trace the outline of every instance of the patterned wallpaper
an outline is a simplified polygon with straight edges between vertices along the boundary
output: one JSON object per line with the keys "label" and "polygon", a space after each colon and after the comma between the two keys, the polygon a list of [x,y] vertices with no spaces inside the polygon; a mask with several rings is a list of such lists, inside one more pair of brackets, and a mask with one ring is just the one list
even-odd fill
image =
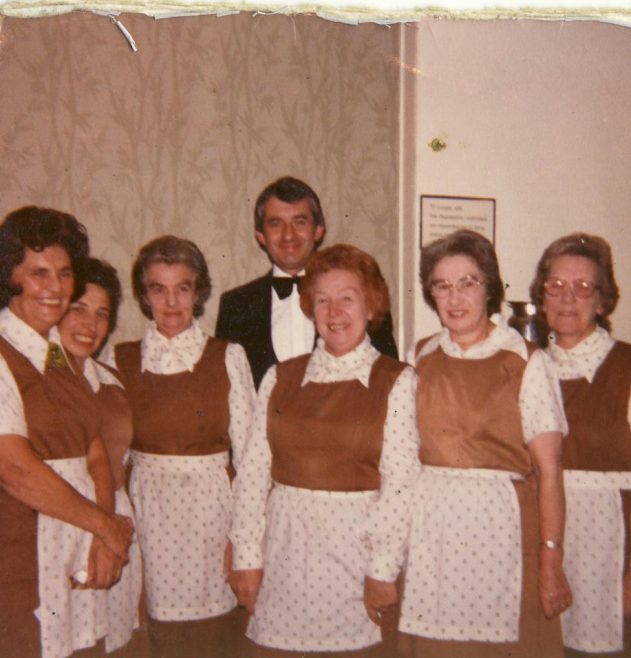
{"label": "patterned wallpaper", "polygon": [[108,258],[119,270],[127,296],[115,340],[139,336],[144,323],[130,296],[129,271],[134,254],[144,242],[167,231],[195,240],[208,258],[214,289],[203,322],[212,331],[220,292],[264,273],[269,263],[253,238],[252,205],[260,189],[278,176],[289,174],[306,179],[320,194],[329,225],[325,244],[349,241],[374,254],[392,288],[397,275],[398,131],[398,47],[400,27],[341,25],[311,16],[259,16],[248,14],[155,20],[137,14],[120,17],[140,48],[135,55],[110,19],[85,13],[29,20],[4,17],[0,27],[0,215],[29,202],[71,211],[88,226],[95,255]]}

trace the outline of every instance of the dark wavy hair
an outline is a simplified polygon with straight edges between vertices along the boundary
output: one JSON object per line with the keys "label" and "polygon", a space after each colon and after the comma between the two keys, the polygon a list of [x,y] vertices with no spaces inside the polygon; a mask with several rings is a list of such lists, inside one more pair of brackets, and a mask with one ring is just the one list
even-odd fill
{"label": "dark wavy hair", "polygon": [[374,317],[368,322],[368,331],[372,332],[379,328],[390,307],[388,287],[377,263],[373,257],[352,245],[344,244],[337,244],[315,253],[306,265],[305,276],[300,285],[300,304],[304,313],[310,318],[314,318],[314,288],[318,277],[332,270],[345,270],[356,274],[361,281],[365,296],[367,307]]}
{"label": "dark wavy hair", "polygon": [[471,258],[478,266],[484,277],[488,294],[487,305],[487,317],[499,312],[504,298],[504,285],[500,275],[497,257],[492,243],[479,233],[466,229],[461,229],[434,241],[422,248],[420,277],[424,299],[433,310],[437,311],[436,302],[431,294],[432,274],[439,261],[448,256],[462,255]]}
{"label": "dark wavy hair", "polygon": [[[89,252],[89,242],[86,229],[73,215],[49,208],[33,206],[26,206],[8,213],[0,226],[0,308],[7,307],[11,298],[22,293],[20,287],[12,284],[12,278],[15,268],[23,262],[27,249],[38,252],[55,245],[61,246],[68,254],[75,275]],[[75,282],[75,292],[81,288]]]}
{"label": "dark wavy hair", "polygon": [[600,236],[577,232],[557,239],[548,246],[543,253],[537,265],[535,276],[530,287],[530,296],[537,309],[536,320],[540,342],[544,347],[547,343],[550,329],[547,323],[543,309],[545,289],[544,284],[549,275],[553,261],[558,257],[567,255],[584,257],[590,260],[597,266],[597,277],[596,286],[601,296],[603,312],[596,316],[596,322],[608,331],[612,330],[609,316],[615,310],[619,297],[619,289],[614,275],[612,255],[610,245]]}
{"label": "dark wavy hair", "polygon": [[[77,273],[77,280],[84,289],[88,283],[97,285],[104,289],[108,296],[110,305],[110,312],[107,337],[116,329],[119,308],[122,298],[122,288],[115,268],[105,260],[101,260],[94,258],[89,258],[82,262]],[[73,295],[73,301],[77,301],[82,295]]]}
{"label": "dark wavy hair", "polygon": [[254,214],[255,231],[262,232],[264,224],[265,205],[270,198],[275,197],[284,202],[289,203],[295,203],[307,198],[315,222],[315,226],[321,226],[326,229],[324,216],[318,196],[312,188],[301,180],[291,177],[283,177],[268,185],[259,195],[255,203]]}
{"label": "dark wavy hair", "polygon": [[132,272],[133,293],[144,316],[152,320],[151,309],[146,300],[147,291],[145,281],[146,272],[151,265],[158,263],[162,263],[170,265],[181,264],[188,266],[195,275],[194,287],[197,298],[193,310],[193,315],[197,318],[203,314],[204,305],[210,296],[211,290],[211,280],[205,259],[201,251],[192,241],[171,235],[165,235],[154,239],[142,247],[133,265]]}

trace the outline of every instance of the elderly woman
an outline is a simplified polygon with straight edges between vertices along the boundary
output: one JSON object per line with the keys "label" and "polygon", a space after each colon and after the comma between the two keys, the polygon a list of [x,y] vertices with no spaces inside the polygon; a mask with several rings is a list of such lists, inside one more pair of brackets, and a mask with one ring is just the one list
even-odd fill
{"label": "elderly woman", "polygon": [[571,604],[571,594],[563,572],[564,497],[561,464],[562,434],[567,430],[557,381],[546,356],[525,341],[501,319],[491,322],[490,317],[499,310],[504,290],[494,249],[487,239],[473,231],[461,230],[428,245],[421,254],[421,277],[424,299],[437,313],[443,326],[441,333],[418,342],[408,356],[418,369],[417,416],[422,445],[419,457],[424,464],[414,508],[400,624],[402,648],[407,656],[430,658],[435,656],[551,658],[563,654],[558,614]]}
{"label": "elderly woman", "polygon": [[156,238],[142,247],[132,269],[134,295],[150,324],[142,340],[116,345],[115,359],[133,411],[132,470],[130,486],[142,556],[151,648],[154,656],[222,656],[238,655],[232,643],[239,631],[235,598],[227,582],[224,567],[232,509],[229,467],[238,468],[249,425],[255,391],[245,353],[240,346],[211,338],[203,332],[197,320],[211,291],[207,265],[198,247],[190,241],[169,235]]}
{"label": "elderly woman", "polygon": [[366,328],[381,321],[389,306],[387,286],[373,257],[351,246],[338,244],[318,253],[309,261],[301,288],[301,305],[305,314],[314,319],[319,337],[315,351],[270,367],[259,390],[251,435],[235,487],[235,514],[231,534],[234,550],[232,582],[240,601],[253,613],[247,634],[258,646],[253,648],[255,656],[386,655],[380,643],[380,617],[397,602],[395,582],[402,562],[407,530],[406,510],[418,469],[418,438],[414,415],[414,370],[389,357],[383,356],[371,345]]}
{"label": "elderly woman", "polygon": [[623,608],[631,615],[631,574],[628,530],[631,510],[631,346],[611,338],[609,316],[615,308],[618,298],[610,247],[601,237],[577,233],[557,239],[543,252],[531,289],[531,295],[543,323],[542,342],[558,367],[569,431],[563,450],[567,507],[565,562],[569,581],[574,593],[574,605],[562,617],[563,634],[568,656],[603,654],[610,656],[631,656],[631,631],[628,620],[623,633]]}
{"label": "elderly woman", "polygon": [[[126,463],[132,436],[132,424],[131,411],[121,384],[111,370],[95,361],[92,357],[97,355],[116,326],[118,309],[121,299],[121,288],[115,268],[103,261],[90,258],[81,267],[80,280],[84,287],[84,293],[71,304],[59,327],[61,342],[74,370],[82,375],[96,395],[103,417],[101,434],[113,476],[116,512],[132,517],[131,504],[124,487],[126,480]],[[108,592],[79,590],[73,593],[78,605],[94,614],[104,614],[102,623],[107,625],[106,648],[109,653],[127,644],[131,638],[133,630],[138,624],[138,607],[141,588],[141,567],[139,546],[134,542],[130,548],[130,560],[123,570],[120,579]]]}
{"label": "elderly woman", "polygon": [[108,587],[118,578],[131,540],[132,526],[128,518],[114,515],[111,475],[99,433],[101,419],[92,394],[70,370],[59,345],[59,338],[54,328],[68,307],[74,288],[74,273],[78,262],[88,254],[88,240],[84,229],[73,216],[47,208],[25,207],[8,214],[0,228],[0,531],[0,656],[62,658],[95,643],[101,635],[93,620],[75,616],[72,600],[72,581],[81,580],[87,587]]}

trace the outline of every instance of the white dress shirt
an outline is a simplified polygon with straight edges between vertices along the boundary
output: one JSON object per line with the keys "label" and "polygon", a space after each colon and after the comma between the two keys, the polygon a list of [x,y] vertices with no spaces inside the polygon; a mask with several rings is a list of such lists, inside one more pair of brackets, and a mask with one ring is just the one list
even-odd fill
{"label": "white dress shirt", "polygon": [[[315,329],[313,321],[306,317],[300,307],[300,297],[297,286],[293,286],[291,294],[282,301],[272,287],[271,329],[272,343],[276,357],[281,361],[312,351],[315,338]],[[291,277],[274,264],[272,272],[273,277]],[[299,275],[304,275],[304,269]]]}

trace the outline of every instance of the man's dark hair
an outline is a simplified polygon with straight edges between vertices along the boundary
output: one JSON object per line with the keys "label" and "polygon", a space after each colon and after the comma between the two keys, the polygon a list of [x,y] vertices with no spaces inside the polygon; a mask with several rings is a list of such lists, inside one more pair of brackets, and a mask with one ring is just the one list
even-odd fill
{"label": "man's dark hair", "polygon": [[318,196],[312,188],[304,182],[292,177],[283,177],[270,184],[261,192],[256,201],[254,211],[254,216],[255,230],[259,232],[263,232],[263,224],[265,208],[266,203],[270,198],[275,197],[286,203],[295,203],[304,199],[308,200],[315,222],[315,226],[321,226],[326,229],[324,216]]}

